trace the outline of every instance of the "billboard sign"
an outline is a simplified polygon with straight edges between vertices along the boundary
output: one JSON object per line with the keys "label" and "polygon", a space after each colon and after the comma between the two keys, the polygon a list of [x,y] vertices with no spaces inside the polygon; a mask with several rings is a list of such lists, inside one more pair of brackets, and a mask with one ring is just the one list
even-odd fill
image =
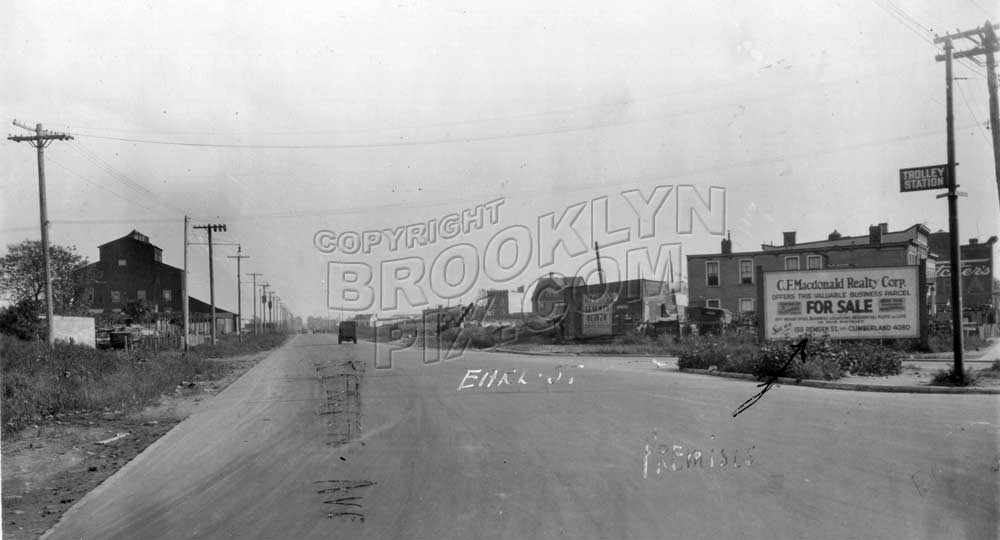
{"label": "billboard sign", "polygon": [[908,192],[948,188],[948,165],[935,165],[922,167],[903,169],[899,170],[900,182],[900,192]]}
{"label": "billboard sign", "polygon": [[582,325],[581,331],[583,336],[600,336],[612,334],[612,308],[617,300],[618,294],[605,293],[598,297],[592,297],[585,293],[583,296]]}
{"label": "billboard sign", "polygon": [[915,266],[899,267],[830,269],[819,270],[763,272],[763,330],[765,339],[792,339],[807,334],[828,336],[832,339],[877,339],[914,338],[920,336],[920,299],[919,268]]}

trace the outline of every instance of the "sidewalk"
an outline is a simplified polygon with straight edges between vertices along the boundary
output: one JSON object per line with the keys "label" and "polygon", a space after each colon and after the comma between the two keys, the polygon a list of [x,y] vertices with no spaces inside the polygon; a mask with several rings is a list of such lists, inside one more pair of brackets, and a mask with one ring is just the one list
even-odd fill
{"label": "sidewalk", "polygon": [[[904,360],[900,375],[883,376],[867,376],[849,375],[835,381],[809,380],[805,379],[800,381],[789,378],[779,378],[776,384],[785,384],[844,390],[898,393],[974,394],[993,394],[1000,395],[1000,379],[982,377],[976,386],[968,387],[958,387],[931,385],[932,376],[938,371],[951,368],[947,363]],[[695,369],[684,369],[680,372],[749,380],[757,380],[754,376],[747,374],[733,373]],[[660,369],[678,370],[675,358],[664,364]],[[985,363],[970,368],[977,370],[987,367]]]}
{"label": "sidewalk", "polygon": [[[975,350],[966,350],[963,356],[963,360],[971,362],[984,362],[991,363],[1000,359],[1000,339],[992,337],[990,346],[977,351]],[[914,354],[910,355],[914,360],[941,361],[953,361],[953,353],[949,352],[942,352],[940,353],[928,353]]]}

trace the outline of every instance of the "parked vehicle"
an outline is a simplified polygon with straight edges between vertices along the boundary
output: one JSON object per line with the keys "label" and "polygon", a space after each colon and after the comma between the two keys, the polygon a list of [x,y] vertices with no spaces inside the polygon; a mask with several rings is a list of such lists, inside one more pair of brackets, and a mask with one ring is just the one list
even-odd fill
{"label": "parked vehicle", "polygon": [[339,323],[338,332],[338,344],[342,343],[345,341],[350,341],[356,344],[357,340],[356,333],[357,329],[355,321],[343,321]]}
{"label": "parked vehicle", "polygon": [[101,349],[108,349],[112,348],[111,336],[110,333],[113,329],[105,328],[100,328],[96,330],[95,341],[96,348]]}
{"label": "parked vehicle", "polygon": [[112,349],[131,350],[136,349],[142,336],[139,332],[131,330],[110,331],[110,344]]}

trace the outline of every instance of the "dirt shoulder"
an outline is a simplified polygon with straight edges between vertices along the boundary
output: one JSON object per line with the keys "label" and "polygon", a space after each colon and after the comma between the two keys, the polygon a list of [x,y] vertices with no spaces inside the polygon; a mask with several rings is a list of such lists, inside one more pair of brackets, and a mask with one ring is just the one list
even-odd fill
{"label": "dirt shoulder", "polygon": [[212,360],[226,365],[225,375],[217,380],[193,382],[177,386],[172,394],[163,396],[158,404],[132,413],[110,410],[52,417],[22,431],[16,437],[4,438],[2,446],[2,528],[4,540],[36,539],[55,523],[68,508],[180,422],[206,405],[206,400],[221,391],[268,355],[270,350],[249,355]]}

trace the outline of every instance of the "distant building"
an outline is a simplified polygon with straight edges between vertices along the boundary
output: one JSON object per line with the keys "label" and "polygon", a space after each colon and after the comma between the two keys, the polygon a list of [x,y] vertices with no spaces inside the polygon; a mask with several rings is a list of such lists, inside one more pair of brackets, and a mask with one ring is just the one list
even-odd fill
{"label": "distant building", "polygon": [[549,272],[548,276],[540,278],[532,295],[531,301],[532,313],[537,316],[548,319],[558,318],[565,312],[568,301],[568,288],[574,286],[581,286],[586,284],[583,278],[578,276],[559,276]]}
{"label": "distant building", "polygon": [[[94,281],[90,286],[91,312],[97,314],[120,314],[128,303],[141,300],[160,318],[179,317],[182,311],[181,292],[182,270],[162,262],[162,249],[152,244],[147,236],[135,230],[126,235],[99,246],[99,260],[88,266],[93,269]],[[189,308],[191,320],[196,322],[208,320],[211,309],[210,304],[189,296]],[[216,317],[219,330],[226,333],[235,331],[235,314],[216,306]]]}
{"label": "distant building", "polygon": [[720,253],[688,255],[688,304],[693,307],[726,308],[734,314],[756,312],[757,290],[755,268],[761,266],[763,271],[806,270],[836,268],[919,265],[922,260],[929,260],[928,273],[932,272],[935,258],[930,249],[928,228],[919,223],[901,231],[889,231],[887,222],[869,227],[869,234],[860,236],[844,236],[835,230],[825,240],[797,243],[795,231],[785,232],[783,246],[764,245],[757,251],[733,252],[730,238],[722,239]]}
{"label": "distant building", "polygon": [[[995,313],[996,307],[993,296],[994,278],[993,261],[993,249],[998,237],[992,236],[984,243],[975,238],[970,239],[968,244],[960,245],[962,301],[966,317],[973,322],[988,323],[991,311]],[[930,234],[930,250],[938,256],[936,268],[936,288],[935,303],[939,309],[947,309],[951,303],[951,290],[950,233],[942,231]]]}
{"label": "distant building", "polygon": [[486,308],[484,319],[501,319],[509,317],[510,313],[509,291],[505,290],[486,290],[485,304]]}
{"label": "distant building", "polygon": [[567,296],[566,316],[562,322],[566,337],[588,337],[620,335],[640,330],[644,324],[668,320],[676,320],[678,312],[675,295],[668,282],[642,279],[596,284],[571,286],[566,289]]}
{"label": "distant building", "polygon": [[366,314],[360,314],[356,315],[351,319],[356,323],[357,327],[365,328],[374,327],[378,319],[374,314],[368,313]]}

